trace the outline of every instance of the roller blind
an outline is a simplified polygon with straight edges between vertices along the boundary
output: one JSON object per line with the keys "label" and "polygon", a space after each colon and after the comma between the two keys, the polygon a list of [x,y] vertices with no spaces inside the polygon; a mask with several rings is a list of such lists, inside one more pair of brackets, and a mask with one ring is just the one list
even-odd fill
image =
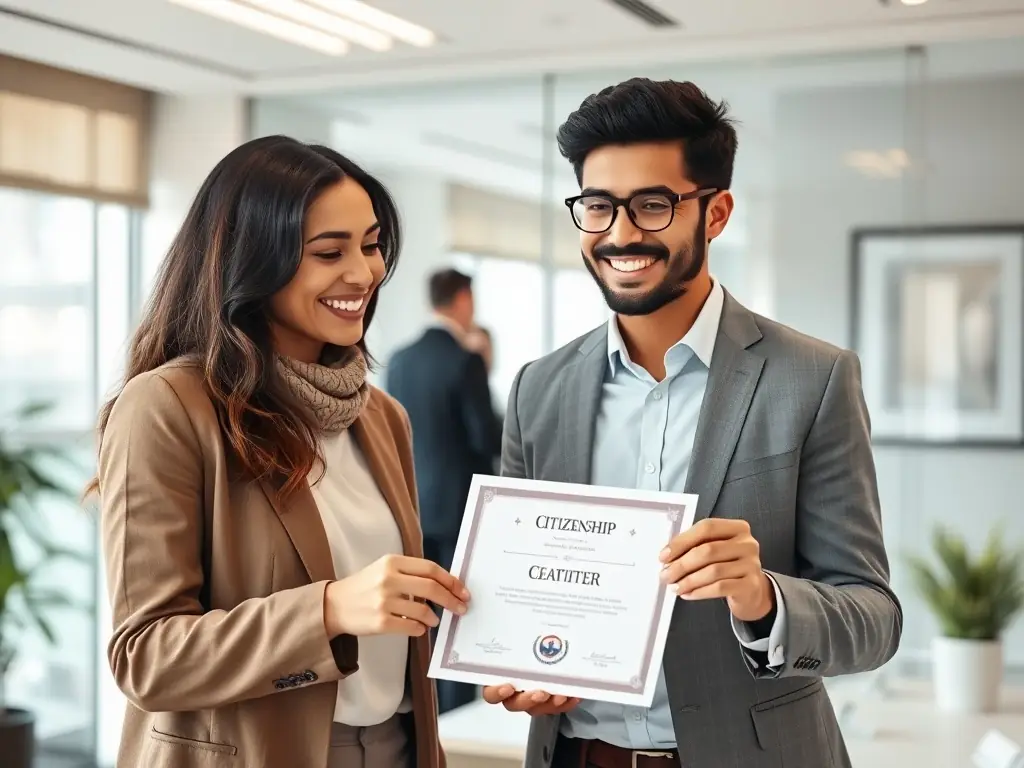
{"label": "roller blind", "polygon": [[[449,243],[451,250],[483,256],[529,261],[540,261],[542,249],[542,204],[472,187],[454,184],[449,186]],[[579,267],[581,262],[578,233],[564,205],[552,203],[554,217],[553,256],[555,265],[561,267]]]}
{"label": "roller blind", "polygon": [[148,204],[147,149],[151,95],[143,90],[6,56],[0,55],[0,185],[33,189],[143,207]]}

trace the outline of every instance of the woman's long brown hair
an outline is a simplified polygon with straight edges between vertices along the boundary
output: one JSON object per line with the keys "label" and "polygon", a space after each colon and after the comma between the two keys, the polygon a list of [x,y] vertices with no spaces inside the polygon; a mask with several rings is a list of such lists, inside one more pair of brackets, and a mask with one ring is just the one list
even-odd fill
{"label": "woman's long brown hair", "polygon": [[[308,412],[292,398],[274,370],[268,310],[269,298],[293,279],[302,257],[302,225],[307,208],[325,188],[349,176],[368,192],[380,225],[380,245],[389,278],[397,262],[400,240],[397,208],[383,185],[345,157],[326,147],[302,144],[288,137],[276,136],[249,141],[226,156],[204,181],[163,263],[143,317],[131,341],[123,384],[172,360],[185,360],[199,368],[228,442],[246,471],[255,479],[271,479],[283,496],[300,487],[315,464],[317,453],[316,429]],[[120,390],[102,407],[98,426],[100,443]],[[363,329],[368,328],[378,299],[375,291],[366,310]],[[95,478],[85,492],[103,491]],[[370,359],[363,340],[359,348]]]}

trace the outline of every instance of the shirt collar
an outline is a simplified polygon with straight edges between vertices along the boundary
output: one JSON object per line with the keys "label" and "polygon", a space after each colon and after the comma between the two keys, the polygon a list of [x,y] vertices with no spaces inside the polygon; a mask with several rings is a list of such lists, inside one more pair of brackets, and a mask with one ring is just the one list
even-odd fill
{"label": "shirt collar", "polygon": [[466,331],[457,323],[449,318],[439,314],[434,314],[432,326],[446,331],[452,335],[459,344],[464,344],[466,335]]}
{"label": "shirt collar", "polygon": [[[712,277],[712,289],[695,321],[685,336],[666,352],[666,363],[678,353],[678,348],[684,348],[698,358],[709,369],[717,338],[724,302],[724,290],[719,282]],[[608,322],[608,356],[610,365],[614,368],[617,362],[627,365],[631,362],[614,315]]]}

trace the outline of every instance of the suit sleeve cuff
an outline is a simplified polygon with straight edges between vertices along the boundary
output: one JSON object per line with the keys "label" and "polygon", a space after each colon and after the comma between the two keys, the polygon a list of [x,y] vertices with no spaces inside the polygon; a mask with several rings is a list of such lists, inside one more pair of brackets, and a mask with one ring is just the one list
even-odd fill
{"label": "suit sleeve cuff", "polygon": [[749,661],[759,667],[767,655],[767,665],[770,669],[777,670],[785,664],[785,639],[787,619],[786,606],[780,589],[776,581],[770,574],[766,574],[771,582],[775,594],[776,606],[776,616],[768,637],[756,637],[752,625],[731,617],[732,628],[737,639],[745,650],[747,656]]}

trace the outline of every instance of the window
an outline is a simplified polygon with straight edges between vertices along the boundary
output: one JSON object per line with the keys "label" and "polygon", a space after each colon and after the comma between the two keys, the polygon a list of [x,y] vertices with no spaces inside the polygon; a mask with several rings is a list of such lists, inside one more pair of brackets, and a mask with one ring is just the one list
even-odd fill
{"label": "window", "polygon": [[48,428],[83,430],[90,428],[95,418],[95,399],[91,377],[93,352],[92,309],[94,221],[94,204],[85,200],[52,196],[23,190],[0,189],[0,230],[3,234],[4,259],[0,263],[0,401],[12,409],[32,400],[52,403],[54,408],[43,417]]}
{"label": "window", "polygon": [[492,393],[497,407],[503,411],[515,376],[523,365],[543,355],[543,326],[542,295],[544,274],[540,264],[499,258],[476,257],[460,254],[453,257],[454,267],[472,275],[477,324],[491,331],[494,348],[494,358],[491,376]]}
{"label": "window", "polygon": [[[133,211],[124,206],[19,189],[0,188],[0,407],[5,415],[28,403],[48,403],[52,408],[26,426],[16,440],[55,444],[68,453],[73,467],[61,466],[63,485],[73,492],[82,488],[95,469],[93,432],[99,403],[120,375],[124,344],[130,329],[130,227]],[[57,640],[52,646],[29,630],[15,638],[16,657],[7,680],[10,703],[30,708],[37,715],[37,735],[41,740],[58,739],[63,747],[92,755],[96,713],[96,662],[93,643],[81,641],[96,635],[96,612],[88,609],[96,600],[95,517],[80,510],[73,501],[45,498],[38,505],[39,520],[55,544],[83,553],[89,562],[61,561],[47,565],[38,578],[82,607],[47,609]],[[16,548],[30,563],[34,553],[30,542],[15,541]]]}
{"label": "window", "polygon": [[589,273],[582,269],[559,269],[554,274],[554,303],[553,336],[555,348],[559,348],[607,321],[611,315],[599,288]]}

